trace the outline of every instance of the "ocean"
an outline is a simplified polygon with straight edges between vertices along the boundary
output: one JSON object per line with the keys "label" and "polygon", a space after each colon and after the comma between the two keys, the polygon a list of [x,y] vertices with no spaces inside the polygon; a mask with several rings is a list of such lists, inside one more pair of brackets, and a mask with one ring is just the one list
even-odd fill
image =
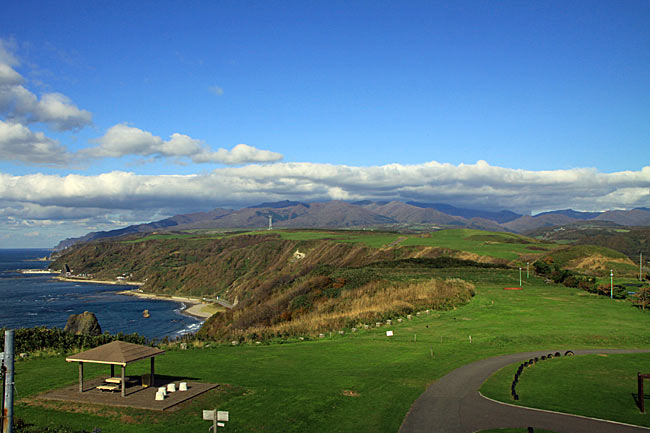
{"label": "ocean", "polygon": [[[174,337],[198,330],[202,321],[196,318],[184,315],[180,312],[186,307],[183,303],[171,301],[144,299],[123,295],[117,295],[118,291],[126,290],[133,287],[110,285],[57,281],[47,274],[20,274],[17,269],[46,269],[50,262],[34,260],[48,256],[51,250],[29,249],[0,249],[0,326],[12,329],[39,326],[64,328],[70,314],[77,314],[89,311],[95,314],[103,331],[130,333],[136,332],[148,338],[160,339],[166,336]],[[142,312],[146,309],[150,311],[150,317],[146,319],[142,317]]]}

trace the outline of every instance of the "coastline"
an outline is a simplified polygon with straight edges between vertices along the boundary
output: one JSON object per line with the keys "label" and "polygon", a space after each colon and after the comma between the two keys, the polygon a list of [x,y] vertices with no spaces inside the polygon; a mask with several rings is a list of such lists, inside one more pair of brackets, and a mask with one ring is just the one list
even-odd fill
{"label": "coastline", "polygon": [[109,285],[137,286],[138,287],[143,285],[143,282],[120,281],[108,280],[100,280],[79,278],[69,277],[56,276],[52,278],[62,281],[71,282],[91,283]]}
{"label": "coastline", "polygon": [[213,304],[204,302],[201,298],[196,298],[177,296],[167,296],[141,292],[137,287],[144,285],[143,282],[104,280],[78,278],[72,277],[56,276],[52,278],[62,281],[71,282],[90,283],[108,285],[133,286],[137,288],[117,292],[117,294],[157,300],[163,300],[179,302],[185,305],[185,308],[181,309],[181,313],[204,321],[215,313]]}
{"label": "coastline", "polygon": [[137,289],[131,289],[117,292],[117,294],[149,299],[180,302],[186,305],[186,308],[182,309],[180,313],[204,320],[210,317],[214,314],[213,308],[213,304],[207,303],[198,298],[185,297],[181,296],[165,296],[142,292]]}

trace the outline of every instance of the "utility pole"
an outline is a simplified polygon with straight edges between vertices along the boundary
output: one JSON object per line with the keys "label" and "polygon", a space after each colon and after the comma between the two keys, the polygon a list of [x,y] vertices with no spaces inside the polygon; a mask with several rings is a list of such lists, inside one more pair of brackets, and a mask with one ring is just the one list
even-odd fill
{"label": "utility pole", "polygon": [[642,252],[640,252],[639,267],[639,281],[642,281]]}
{"label": "utility pole", "polygon": [[519,267],[519,286],[521,289],[522,285],[522,269],[523,268]]}
{"label": "utility pole", "polygon": [[4,390],[4,404],[2,410],[3,417],[2,422],[2,433],[13,433],[13,408],[14,372],[14,330],[5,330],[4,353],[4,367],[6,368]]}

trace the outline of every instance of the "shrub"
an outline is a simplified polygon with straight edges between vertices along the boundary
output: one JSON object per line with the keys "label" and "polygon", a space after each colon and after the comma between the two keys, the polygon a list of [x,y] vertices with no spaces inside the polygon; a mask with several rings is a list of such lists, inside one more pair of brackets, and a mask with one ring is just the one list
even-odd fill
{"label": "shrub", "polygon": [[636,292],[634,302],[633,300],[634,305],[640,308],[644,311],[650,304],[650,287],[642,287]]}

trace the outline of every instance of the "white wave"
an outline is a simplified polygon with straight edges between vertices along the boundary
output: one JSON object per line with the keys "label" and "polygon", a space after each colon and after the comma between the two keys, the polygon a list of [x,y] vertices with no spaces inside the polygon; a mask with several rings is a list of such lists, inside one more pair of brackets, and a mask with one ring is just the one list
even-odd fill
{"label": "white wave", "polygon": [[180,336],[181,335],[190,334],[195,332],[198,331],[203,323],[203,321],[195,323],[193,323],[178,331],[176,331],[174,335]]}

